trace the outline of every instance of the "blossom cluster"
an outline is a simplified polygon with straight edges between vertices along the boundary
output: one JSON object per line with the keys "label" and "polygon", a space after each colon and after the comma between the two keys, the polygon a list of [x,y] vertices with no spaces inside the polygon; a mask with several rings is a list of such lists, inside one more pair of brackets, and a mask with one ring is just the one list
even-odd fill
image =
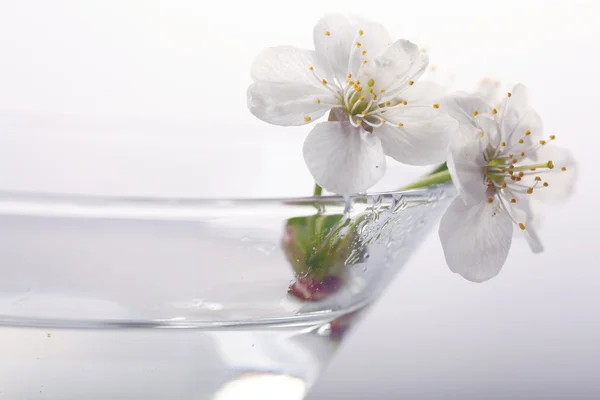
{"label": "blossom cluster", "polygon": [[304,142],[303,153],[306,164],[316,183],[330,192],[347,195],[366,191],[380,180],[386,172],[386,156],[405,164],[421,166],[447,163],[448,174],[457,190],[457,195],[440,221],[439,234],[447,263],[451,270],[472,281],[481,282],[496,276],[506,261],[514,231],[523,233],[534,252],[540,252],[543,248],[536,232],[532,206],[536,200],[562,200],[571,192],[575,176],[575,162],[570,153],[554,144],[555,135],[544,136],[541,118],[529,105],[525,87],[520,84],[504,92],[502,100],[496,97],[494,88],[483,93],[442,93],[437,85],[420,79],[429,65],[428,54],[413,43],[403,39],[394,41],[384,27],[374,22],[350,19],[341,15],[326,15],[314,27],[314,51],[288,46],[271,47],[259,54],[251,69],[253,82],[247,90],[247,102],[250,112],[265,122],[281,126],[297,126],[311,124],[328,114],[328,119],[315,124]]}

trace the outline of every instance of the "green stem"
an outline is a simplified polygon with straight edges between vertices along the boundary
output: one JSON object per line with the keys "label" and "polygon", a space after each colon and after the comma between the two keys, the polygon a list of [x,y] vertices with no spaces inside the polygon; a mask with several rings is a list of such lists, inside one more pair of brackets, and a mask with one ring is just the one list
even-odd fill
{"label": "green stem", "polygon": [[397,190],[406,190],[427,187],[433,185],[449,182],[451,181],[451,177],[448,169],[437,172],[435,172],[419,180],[402,187]]}
{"label": "green stem", "polygon": [[322,192],[322,187],[319,185],[315,183],[314,191],[313,193],[313,197],[321,196]]}

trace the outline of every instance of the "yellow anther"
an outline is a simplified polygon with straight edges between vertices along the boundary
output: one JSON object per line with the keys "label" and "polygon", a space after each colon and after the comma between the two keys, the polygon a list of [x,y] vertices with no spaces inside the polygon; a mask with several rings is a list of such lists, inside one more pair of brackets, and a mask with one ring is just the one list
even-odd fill
{"label": "yellow anther", "polygon": [[554,167],[554,165],[552,161],[548,161],[547,165],[549,169],[553,169]]}
{"label": "yellow anther", "polygon": [[536,168],[531,168],[530,171],[536,171]]}
{"label": "yellow anther", "polygon": [[520,154],[523,158],[525,156],[525,152],[521,152]]}
{"label": "yellow anther", "polygon": [[527,194],[532,194],[533,192],[533,188],[531,187],[530,186],[527,190]]}
{"label": "yellow anther", "polygon": [[534,179],[536,180],[534,181],[541,181],[542,180],[540,176],[536,176]]}
{"label": "yellow anther", "polygon": [[487,183],[488,185],[492,185],[493,183],[494,182],[490,179],[487,179]]}
{"label": "yellow anther", "polygon": [[359,30],[359,34],[361,37],[364,33],[364,31],[363,30]]}
{"label": "yellow anther", "polygon": [[481,138],[483,138],[485,134],[483,130],[482,130],[478,132],[478,136]]}
{"label": "yellow anther", "polygon": [[[513,158],[514,154],[510,153],[512,154],[509,154],[508,158]],[[517,161],[513,160],[512,163],[515,163]]]}
{"label": "yellow anther", "polygon": [[384,89],[380,89],[380,94],[382,94],[386,91]]}
{"label": "yellow anther", "polygon": [[312,65],[311,67],[310,65],[309,70],[314,71],[314,67]]}
{"label": "yellow anther", "polygon": [[511,92],[508,92],[507,95],[509,98],[513,95],[512,94]]}
{"label": "yellow anther", "polygon": [[409,81],[409,85],[411,86],[414,85],[414,81],[410,80],[412,81]]}
{"label": "yellow anther", "polygon": [[516,167],[512,164],[510,165],[509,166],[509,170],[515,169],[513,168]]}
{"label": "yellow anther", "polygon": [[389,107],[390,105],[391,107],[391,102],[390,101],[386,101],[385,104],[385,106]]}
{"label": "yellow anther", "polygon": [[548,182],[544,182],[543,185],[544,187],[548,187],[549,186]]}
{"label": "yellow anther", "polygon": [[311,121],[311,117],[307,115],[308,116],[304,116],[304,120],[305,122],[309,122]]}
{"label": "yellow anther", "polygon": [[323,85],[327,85],[327,83],[328,83],[326,79],[324,79],[321,81]]}
{"label": "yellow anther", "polygon": [[526,227],[523,223],[519,223],[519,226],[521,230],[525,230],[526,228]]}
{"label": "yellow anther", "polygon": [[331,35],[330,31],[326,31],[323,33],[327,36],[330,36]]}
{"label": "yellow anther", "polygon": [[405,100],[403,100],[402,103],[403,105],[407,105],[409,103]]}
{"label": "yellow anther", "polygon": [[493,109],[492,110],[492,114],[497,114],[497,109],[495,108]]}
{"label": "yellow anther", "polygon": [[321,100],[320,99],[316,99],[316,103],[319,104],[321,103]]}
{"label": "yellow anther", "polygon": [[352,77],[352,73],[348,73],[347,76],[348,79],[351,79]]}
{"label": "yellow anther", "polygon": [[362,102],[365,101],[365,97],[363,96],[358,99]]}
{"label": "yellow anther", "polygon": [[359,47],[363,46],[362,45],[362,43],[360,42],[356,42],[356,46]]}
{"label": "yellow anther", "polygon": [[517,182],[522,180],[522,178],[520,177],[516,177],[516,180]]}
{"label": "yellow anther", "polygon": [[522,140],[521,138],[518,142],[519,144],[523,144],[524,142],[523,138]]}
{"label": "yellow anther", "polygon": [[431,71],[436,71],[438,67],[434,65],[432,66],[431,67]]}
{"label": "yellow anther", "polygon": [[555,140],[556,138],[556,136],[555,135],[551,135],[550,137],[549,135],[550,140]]}
{"label": "yellow anther", "polygon": [[561,170],[561,171],[565,171],[568,169],[566,167],[562,167]]}
{"label": "yellow anther", "polygon": [[518,161],[516,158],[512,160],[513,165],[514,164],[518,162]]}
{"label": "yellow anther", "polygon": [[[437,103],[435,103],[434,105],[433,103],[433,108],[439,109],[440,107],[441,106]],[[406,101],[405,101],[402,103],[406,105]]]}
{"label": "yellow anther", "polygon": [[513,204],[517,202],[516,198],[512,198],[511,200],[511,204],[512,202]]}
{"label": "yellow anther", "polygon": [[539,141],[540,145],[545,145],[546,143],[546,141],[545,140],[541,140]]}
{"label": "yellow anther", "polygon": [[377,99],[377,95],[373,93],[372,95],[372,99],[375,100]]}
{"label": "yellow anther", "polygon": [[489,205],[490,204],[494,202],[492,201],[495,200],[491,197],[490,196],[487,200]]}
{"label": "yellow anther", "polygon": [[368,82],[368,86],[370,87],[374,86],[374,79],[370,79]]}
{"label": "yellow anther", "polygon": [[400,122],[396,125],[398,125],[398,127],[400,127],[404,126],[404,124]]}
{"label": "yellow anther", "polygon": [[507,189],[507,185],[504,181],[503,184],[502,183],[501,188],[505,189],[506,187]]}
{"label": "yellow anther", "polygon": [[367,53],[366,49],[365,51],[364,49],[361,53],[362,55],[366,55]]}
{"label": "yellow anther", "polygon": [[502,141],[501,144],[502,147],[506,147],[506,145],[507,145],[505,141]]}
{"label": "yellow anther", "polygon": [[519,177],[523,177],[524,176],[524,172],[520,171],[519,173]]}
{"label": "yellow anther", "polygon": [[371,87],[369,90],[370,93],[374,93],[374,88]]}
{"label": "yellow anther", "polygon": [[477,116],[478,115],[478,111],[474,111],[472,114],[474,115],[472,116]]}
{"label": "yellow anther", "polygon": [[367,64],[369,62],[367,60],[363,60],[363,64]]}
{"label": "yellow anther", "polygon": [[524,134],[526,135],[524,136],[528,136],[532,133],[531,132],[530,130],[526,130]]}
{"label": "yellow anther", "polygon": [[355,84],[355,82],[351,80],[347,83],[351,86],[354,86]]}
{"label": "yellow anther", "polygon": [[360,85],[361,83],[358,79],[356,82],[357,85]]}

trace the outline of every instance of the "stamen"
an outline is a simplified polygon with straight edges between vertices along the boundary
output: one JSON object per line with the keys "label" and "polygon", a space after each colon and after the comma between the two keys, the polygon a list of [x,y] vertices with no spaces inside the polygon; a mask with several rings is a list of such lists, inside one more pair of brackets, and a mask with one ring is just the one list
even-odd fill
{"label": "stamen", "polygon": [[527,190],[527,194],[532,194],[533,192],[533,187],[529,187]]}
{"label": "stamen", "polygon": [[348,79],[351,79],[352,77],[352,73],[348,73],[347,76]]}
{"label": "stamen", "polygon": [[[434,103],[436,104],[433,104],[433,108],[438,109],[440,108],[440,105],[438,103]],[[406,105],[406,101],[405,101],[402,103]]]}
{"label": "stamen", "polygon": [[556,138],[556,136],[555,135],[551,135],[549,136],[550,140],[555,140]]}
{"label": "stamen", "polygon": [[321,100],[317,98],[316,101],[317,104],[320,104],[321,102]]}
{"label": "stamen", "polygon": [[523,223],[519,223],[519,226],[521,230],[525,230],[526,228],[526,227]]}
{"label": "stamen", "polygon": [[327,36],[330,36],[331,35],[330,31],[326,31],[323,33]]}
{"label": "stamen", "polygon": [[539,142],[541,146],[542,144],[542,146],[546,144],[546,141],[545,140],[540,140]]}
{"label": "stamen", "polygon": [[567,170],[567,168],[563,166],[561,169],[562,172],[563,170],[563,172]]}
{"label": "stamen", "polygon": [[488,204],[492,204],[494,199],[491,197],[490,196],[487,200]]}
{"label": "stamen", "polygon": [[492,114],[497,114],[497,109],[495,108],[492,109]]}
{"label": "stamen", "polygon": [[475,111],[471,114],[473,114],[473,116],[478,116],[478,111]]}
{"label": "stamen", "polygon": [[528,136],[532,133],[531,132],[530,130],[526,130],[524,134],[526,135],[524,136]]}
{"label": "stamen", "polygon": [[511,200],[511,204],[512,202],[513,204],[517,202],[516,198],[512,198]]}
{"label": "stamen", "polygon": [[511,92],[508,92],[507,95],[509,98],[513,95],[512,94]]}
{"label": "stamen", "polygon": [[410,86],[414,85],[414,81],[410,80],[409,83]]}
{"label": "stamen", "polygon": [[312,118],[310,116],[306,115],[305,117],[304,115],[304,121],[306,122],[310,122]]}
{"label": "stamen", "polygon": [[364,32],[363,30],[359,30],[359,35],[362,36],[363,36]]}
{"label": "stamen", "polygon": [[543,185],[544,187],[548,187],[549,186],[548,182],[544,182]]}
{"label": "stamen", "polygon": [[367,53],[366,49],[365,51],[364,49],[361,54],[364,55],[368,54]]}
{"label": "stamen", "polygon": [[373,87],[375,82],[374,79],[370,79],[367,84],[368,84],[369,87]]}

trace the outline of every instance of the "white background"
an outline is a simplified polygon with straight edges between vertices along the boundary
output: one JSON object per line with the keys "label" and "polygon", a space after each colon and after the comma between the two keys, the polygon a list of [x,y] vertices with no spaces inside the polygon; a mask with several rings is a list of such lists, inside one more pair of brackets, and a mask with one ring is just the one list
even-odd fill
{"label": "white background", "polygon": [[[282,44],[312,47],[312,25],[326,12],[355,13],[387,25],[395,38],[404,37],[428,48],[439,81],[451,81],[457,89],[474,90],[481,77],[497,78],[507,83],[522,82],[532,89],[531,101],[542,116],[547,134],[556,134],[561,144],[572,149],[578,160],[580,172],[575,195],[566,206],[546,210],[542,235],[547,251],[534,257],[523,242],[516,241],[502,274],[485,284],[472,284],[447,271],[437,236],[433,232],[359,327],[351,335],[310,398],[346,398],[600,398],[600,273],[596,240],[599,221],[598,127],[600,52],[600,5],[595,1],[309,1],[200,2],[196,1],[0,1],[0,121],[47,112],[43,125],[53,129],[0,132],[0,187],[107,194],[135,194],[173,196],[282,196],[310,194],[312,183],[301,156],[301,145],[309,128],[278,128],[258,121],[246,110],[245,91],[250,82],[249,67],[255,55],[265,47]],[[392,164],[387,177],[375,189],[391,189],[417,176],[423,170]],[[86,122],[66,126],[61,115],[76,116]]]}

